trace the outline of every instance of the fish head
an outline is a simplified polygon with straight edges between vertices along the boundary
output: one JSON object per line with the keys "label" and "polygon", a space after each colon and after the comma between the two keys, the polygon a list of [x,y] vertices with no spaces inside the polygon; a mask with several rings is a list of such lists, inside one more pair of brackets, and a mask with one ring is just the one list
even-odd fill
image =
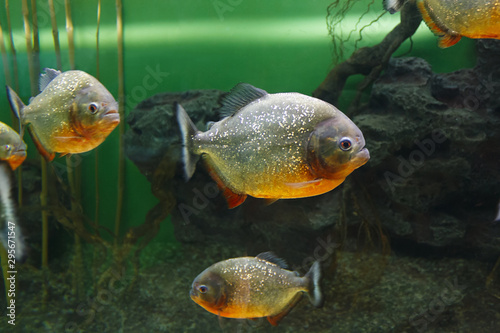
{"label": "fish head", "polygon": [[119,124],[120,120],[118,109],[118,103],[104,86],[98,82],[94,84],[78,91],[72,105],[72,120],[77,131],[81,133],[87,133],[87,136],[105,137]]}
{"label": "fish head", "polygon": [[0,126],[0,160],[7,161],[12,169],[13,171],[22,164],[26,158],[26,145],[18,134],[12,129],[4,124],[0,123],[3,126]]}
{"label": "fish head", "polygon": [[226,300],[226,282],[220,275],[208,268],[207,270],[206,270],[196,277],[192,284],[192,287],[190,292],[190,296],[193,301],[207,310],[213,313],[217,313],[220,309],[224,307]]}
{"label": "fish head", "polygon": [[370,156],[368,151],[365,147],[365,140],[361,131],[351,120],[342,114],[342,116],[334,117],[325,120],[317,124],[314,130],[310,135],[307,147],[307,157],[309,165],[312,171],[318,178],[331,179],[343,179],[349,175],[353,170],[363,165],[369,160]]}

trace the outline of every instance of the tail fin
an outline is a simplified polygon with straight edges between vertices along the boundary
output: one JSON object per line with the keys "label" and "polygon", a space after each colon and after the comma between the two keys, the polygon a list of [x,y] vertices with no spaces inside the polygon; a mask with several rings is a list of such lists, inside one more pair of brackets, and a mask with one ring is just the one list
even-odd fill
{"label": "tail fin", "polygon": [[321,274],[321,269],[319,261],[315,261],[308,272],[304,277],[309,280],[309,298],[312,304],[316,307],[322,307],[324,301],[320,286]]}
{"label": "tail fin", "polygon": [[23,135],[23,121],[22,121],[24,117],[23,110],[25,106],[21,99],[19,97],[13,89],[8,86],[6,86],[7,94],[8,99],[11,106],[12,111],[16,117],[19,121],[19,132],[18,132],[22,139]]}
{"label": "tail fin", "polygon": [[191,152],[190,149],[192,137],[198,132],[198,130],[184,109],[181,105],[177,103],[175,107],[177,115],[177,119],[180,129],[182,137],[183,144],[183,148],[182,157],[184,165],[184,170],[186,181],[191,178],[195,170],[196,164],[199,158],[199,156]]}
{"label": "tail fin", "polygon": [[406,0],[384,0],[383,2],[383,6],[386,11],[387,11],[391,14],[393,14],[401,10]]}

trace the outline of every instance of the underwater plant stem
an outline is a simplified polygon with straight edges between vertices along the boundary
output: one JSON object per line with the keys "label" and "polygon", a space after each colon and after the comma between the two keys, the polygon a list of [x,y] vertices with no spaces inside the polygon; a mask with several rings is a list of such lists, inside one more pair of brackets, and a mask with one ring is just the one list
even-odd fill
{"label": "underwater plant stem", "polygon": [[414,34],[420,24],[422,18],[415,3],[409,2],[403,7],[401,14],[401,22],[378,44],[371,47],[364,47],[354,51],[350,57],[345,61],[335,66],[329,73],[325,79],[313,93],[313,96],[321,99],[335,105],[338,101],[348,78],[353,75],[360,74],[367,76],[367,81],[363,82],[359,90],[363,89],[369,85],[385,67],[391,56],[399,47],[403,42]]}
{"label": "underwater plant stem", "polygon": [[99,45],[100,28],[101,14],[101,0],[98,0],[97,5],[97,13],[96,34],[96,77],[98,81],[100,78],[100,68]]}
{"label": "underwater plant stem", "polygon": [[17,60],[17,55],[14,42],[10,16],[9,1],[5,0],[6,15],[7,23],[7,27],[9,35],[9,42],[10,48],[12,55],[12,60],[14,87],[16,91],[19,91],[18,65]]}
{"label": "underwater plant stem", "polygon": [[[99,218],[100,198],[99,194],[100,190],[99,183],[99,151],[97,146],[95,149],[95,214],[94,221],[97,226],[99,225]],[[96,40],[96,76],[97,80],[100,80],[100,68],[99,45],[100,22],[101,18],[101,0],[98,0],[97,7],[97,17]],[[96,232],[98,233],[98,228]]]}
{"label": "underwater plant stem", "polygon": [[123,202],[124,194],[124,185],[125,181],[124,177],[125,165],[123,143],[123,137],[125,130],[124,113],[124,81],[123,38],[122,6],[122,0],[116,0],[117,20],[118,57],[118,98],[120,119],[121,119],[119,126],[119,146],[118,169],[118,190],[116,214],[115,227],[115,247],[117,244],[119,236]]}
{"label": "underwater plant stem", "polygon": [[26,50],[28,58],[28,62],[30,78],[31,94],[32,96],[36,96],[38,93],[37,82],[38,78],[35,72],[35,65],[33,56],[32,37],[30,24],[29,19],[29,11],[28,4],[27,0],[22,0],[22,9],[24,24],[25,35],[26,41]]}
{"label": "underwater plant stem", "polygon": [[37,14],[37,9],[36,0],[31,0],[32,17],[33,35],[33,57],[34,65],[36,76],[36,80],[35,84],[37,87],[37,94],[38,92],[38,80],[40,68],[40,62],[39,57],[40,49],[39,34]]}
{"label": "underwater plant stem", "polygon": [[62,69],[61,51],[60,49],[59,36],[57,23],[55,10],[53,0],[48,0],[49,9],[50,13],[51,20],[52,30],[54,45],[56,56],[57,69],[61,71]]}
{"label": "underwater plant stem", "polygon": [[72,20],[71,15],[71,5],[70,0],[65,0],[65,6],[66,24],[66,28],[68,39],[68,48],[70,67],[73,71],[75,68],[75,58],[74,37],[74,32]]}
{"label": "underwater plant stem", "polygon": [[[0,50],[1,52],[4,71],[5,78],[6,80],[6,84],[10,86],[12,85],[12,80],[9,67],[7,52],[5,45],[4,36],[1,21],[0,24]],[[12,116],[13,124],[16,120],[16,119],[13,113],[12,114],[11,112]]]}
{"label": "underwater plant stem", "polygon": [[[74,235],[74,249],[75,251],[73,259],[72,275],[73,277],[73,292],[79,299],[83,290],[83,283],[82,279],[83,275],[83,264],[81,238],[75,230]],[[70,155],[66,155],[66,164],[68,181],[70,189],[71,203],[71,207],[72,215],[75,216],[73,223],[74,225],[79,224],[81,225],[81,221],[77,220],[81,216],[78,211],[80,199],[78,194],[77,185],[75,174],[75,169],[72,164]]]}
{"label": "underwater plant stem", "polygon": [[[7,86],[12,86],[12,79],[10,71],[7,53],[2,27],[0,21],[0,50],[2,57],[5,78]],[[18,186],[18,206],[21,207],[22,205],[23,192],[22,189],[22,168],[18,168],[17,174]],[[11,112],[12,127],[16,128],[20,127],[18,121],[13,112]]]}
{"label": "underwater plant stem", "polygon": [[[42,211],[42,268],[48,268],[48,242],[49,238],[48,227],[48,214],[45,208],[43,208]],[[47,207],[48,197],[48,167],[47,162],[43,156],[39,156],[41,157],[41,168],[42,186],[40,198],[41,207]]]}

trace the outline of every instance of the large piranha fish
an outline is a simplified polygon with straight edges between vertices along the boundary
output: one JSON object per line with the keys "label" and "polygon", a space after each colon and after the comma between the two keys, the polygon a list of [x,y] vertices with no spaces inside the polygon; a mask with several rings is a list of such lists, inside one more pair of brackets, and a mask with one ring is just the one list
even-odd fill
{"label": "large piranha fish", "polygon": [[270,202],[279,199],[308,197],[323,194],[340,185],[351,172],[368,161],[369,155],[362,132],[349,118],[332,105],[321,100],[297,93],[287,93],[269,94],[265,91],[244,83],[236,86],[223,102],[222,114],[227,116],[220,121],[215,123],[205,132],[199,131],[193,123],[181,105],[177,105],[177,116],[183,138],[184,148],[183,158],[186,178],[190,178],[194,172],[196,162],[201,155],[211,175],[221,188],[230,208],[236,207],[245,201],[247,195],[266,199]]}
{"label": "large piranha fish", "polygon": [[436,35],[440,37],[439,46],[443,48],[449,47],[457,43],[463,36],[474,39],[485,38],[500,39],[500,0],[393,0],[384,0],[384,8],[392,14],[400,10],[407,1],[416,3],[419,9],[423,19],[427,25]]}

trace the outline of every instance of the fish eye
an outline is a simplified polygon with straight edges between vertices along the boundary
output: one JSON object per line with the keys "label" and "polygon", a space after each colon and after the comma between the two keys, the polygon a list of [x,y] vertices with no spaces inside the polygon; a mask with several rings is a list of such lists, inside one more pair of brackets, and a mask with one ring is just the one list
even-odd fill
{"label": "fish eye", "polygon": [[347,151],[351,149],[352,148],[352,144],[350,139],[348,138],[342,138],[340,141],[339,145],[340,147],[343,151]]}
{"label": "fish eye", "polygon": [[7,151],[11,151],[12,147],[12,146],[8,144],[4,146],[4,149]]}
{"label": "fish eye", "polygon": [[95,103],[90,103],[88,107],[88,110],[93,114],[95,114],[98,110],[98,105]]}
{"label": "fish eye", "polygon": [[208,287],[204,285],[202,285],[198,288],[199,292],[203,293],[206,293],[208,291]]}

